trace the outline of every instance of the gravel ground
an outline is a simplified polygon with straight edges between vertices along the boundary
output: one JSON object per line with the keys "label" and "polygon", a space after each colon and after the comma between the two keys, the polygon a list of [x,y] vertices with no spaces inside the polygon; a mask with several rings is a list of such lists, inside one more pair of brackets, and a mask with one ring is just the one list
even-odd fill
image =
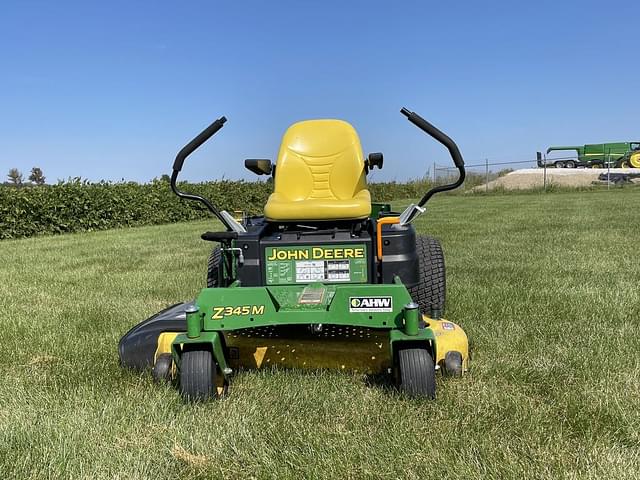
{"label": "gravel ground", "polygon": [[[560,169],[551,168],[546,169],[547,177],[547,185],[573,187],[590,186],[593,182],[598,180],[598,176],[602,173],[607,173],[606,169]],[[488,183],[489,189],[502,188],[511,190],[518,189],[529,189],[544,186],[544,170],[537,168],[517,170]],[[617,168],[610,169],[610,173],[633,173],[640,174],[640,169],[626,169]],[[474,188],[477,192],[485,189],[487,185],[482,185]],[[640,178],[635,178],[633,183],[640,183]]]}

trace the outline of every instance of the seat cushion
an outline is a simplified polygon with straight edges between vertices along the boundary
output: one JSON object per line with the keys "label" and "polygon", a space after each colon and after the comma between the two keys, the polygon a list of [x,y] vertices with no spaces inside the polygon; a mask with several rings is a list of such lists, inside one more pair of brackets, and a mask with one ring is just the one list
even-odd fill
{"label": "seat cushion", "polygon": [[365,189],[360,191],[355,197],[346,200],[326,199],[306,199],[293,201],[276,192],[270,195],[264,210],[265,215],[268,220],[289,221],[298,221],[311,220],[315,221],[330,220],[342,220],[367,218],[371,212],[371,199],[369,191]]}
{"label": "seat cushion", "polygon": [[366,186],[364,159],[358,135],[350,124],[339,120],[310,120],[297,123],[291,126],[284,135],[276,164],[274,192],[269,198],[264,210],[266,218],[272,221],[341,220],[366,218],[371,213],[371,198]]}

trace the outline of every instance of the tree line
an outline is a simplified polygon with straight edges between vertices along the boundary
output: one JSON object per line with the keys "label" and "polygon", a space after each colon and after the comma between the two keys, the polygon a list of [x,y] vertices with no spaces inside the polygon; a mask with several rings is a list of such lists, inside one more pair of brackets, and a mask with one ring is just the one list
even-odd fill
{"label": "tree line", "polygon": [[[16,186],[21,186],[25,185],[23,174],[16,168],[11,168],[7,174],[8,180],[5,184]],[[31,185],[44,185],[46,181],[46,178],[41,168],[37,167],[33,167],[29,176],[28,179]]]}

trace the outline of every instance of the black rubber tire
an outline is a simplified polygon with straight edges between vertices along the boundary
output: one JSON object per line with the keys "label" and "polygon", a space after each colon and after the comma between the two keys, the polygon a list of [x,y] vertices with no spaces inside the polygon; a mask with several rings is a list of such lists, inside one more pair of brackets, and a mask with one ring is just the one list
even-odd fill
{"label": "black rubber tire", "polygon": [[572,160],[569,160],[565,162],[565,167],[571,169],[577,168],[576,167],[577,165],[575,164],[577,163]]}
{"label": "black rubber tire", "polygon": [[156,360],[152,370],[152,376],[155,382],[159,383],[164,382],[169,382],[171,379],[171,372],[173,361],[172,354],[168,353],[160,354]]}
{"label": "black rubber tire", "polygon": [[457,351],[450,351],[445,354],[443,373],[448,376],[461,377],[463,373],[463,358],[461,353]]}
{"label": "black rubber tire", "polygon": [[180,365],[180,390],[181,394],[186,401],[206,401],[217,397],[216,378],[216,366],[214,365],[212,353],[208,350],[196,349],[187,349],[182,354]]}
{"label": "black rubber tire", "polygon": [[434,399],[436,394],[435,365],[429,351],[424,348],[403,348],[398,353],[398,386],[401,392],[410,397]]}
{"label": "black rubber tire", "polygon": [[208,262],[207,273],[207,288],[217,288],[219,285],[219,274],[220,264],[222,260],[222,250],[220,246],[216,246],[212,251],[209,258]]}
{"label": "black rubber tire", "polygon": [[421,312],[428,314],[433,310],[438,310],[442,314],[444,313],[446,298],[446,273],[444,255],[440,242],[433,237],[418,235],[416,238],[416,249],[419,260],[419,270],[420,282],[415,286],[408,289],[409,293],[414,301],[419,305]]}
{"label": "black rubber tire", "polygon": [[555,162],[554,164],[555,168],[564,168],[564,162],[560,161],[559,162]]}

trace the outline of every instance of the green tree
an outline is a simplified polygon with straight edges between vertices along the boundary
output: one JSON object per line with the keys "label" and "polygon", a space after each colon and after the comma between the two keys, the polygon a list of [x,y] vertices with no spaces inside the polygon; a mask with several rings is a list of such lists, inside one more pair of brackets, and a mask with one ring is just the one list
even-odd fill
{"label": "green tree", "polygon": [[23,174],[16,168],[11,168],[9,171],[8,176],[9,182],[17,186],[18,186],[22,185],[23,181]]}
{"label": "green tree", "polygon": [[43,185],[45,182],[46,178],[44,175],[42,170],[38,167],[34,167],[31,169],[31,173],[28,179],[32,182],[37,185]]}
{"label": "green tree", "polygon": [[170,176],[167,174],[163,174],[160,178],[161,181],[168,183],[170,182]]}

